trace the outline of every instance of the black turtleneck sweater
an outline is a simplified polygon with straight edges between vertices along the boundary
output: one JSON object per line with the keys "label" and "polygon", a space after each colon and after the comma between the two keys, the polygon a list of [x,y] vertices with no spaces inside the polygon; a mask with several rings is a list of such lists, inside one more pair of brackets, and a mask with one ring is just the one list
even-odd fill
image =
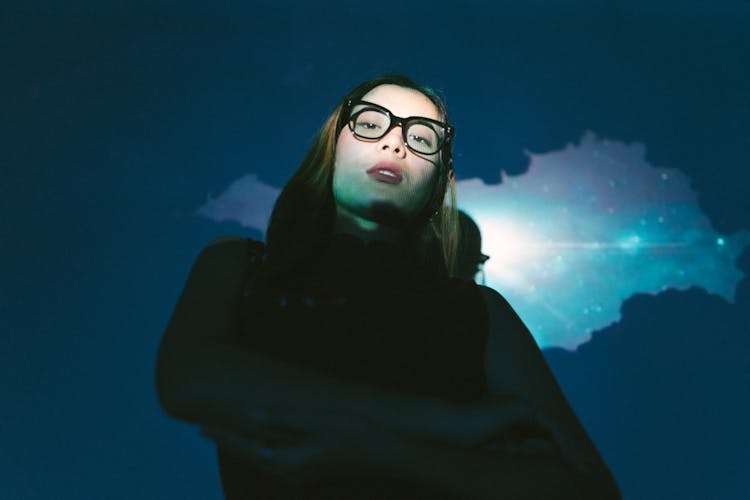
{"label": "black turtleneck sweater", "polygon": [[[483,364],[487,330],[486,310],[479,290],[473,282],[436,276],[415,264],[398,245],[380,241],[366,242],[350,235],[337,235],[332,238],[329,250],[291,283],[275,287],[276,292],[255,294],[245,307],[252,310],[252,324],[244,324],[239,342],[246,347],[321,373],[405,393],[424,395],[455,402],[469,402],[482,398],[486,392]],[[404,498],[435,497],[435,493],[418,486],[381,478],[343,478],[303,490],[292,489],[281,481],[261,474],[239,459],[219,450],[221,474],[226,497],[230,499],[265,498]]]}

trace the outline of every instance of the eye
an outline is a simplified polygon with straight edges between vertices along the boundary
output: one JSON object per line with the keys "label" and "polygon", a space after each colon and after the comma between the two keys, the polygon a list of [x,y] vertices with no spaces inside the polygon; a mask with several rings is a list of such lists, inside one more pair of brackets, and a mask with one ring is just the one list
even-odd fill
{"label": "eye", "polygon": [[421,152],[433,152],[438,144],[438,136],[434,129],[426,124],[417,122],[411,125],[408,130],[407,140],[411,147],[416,149]]}
{"label": "eye", "polygon": [[363,137],[370,138],[376,138],[383,134],[383,130],[387,129],[389,122],[389,117],[377,110],[371,109],[365,109],[355,116],[354,121],[354,132]]}
{"label": "eye", "polygon": [[410,142],[415,142],[423,145],[428,147],[432,147],[433,143],[428,137],[421,136],[412,134],[409,137]]}
{"label": "eye", "polygon": [[371,122],[357,121],[356,123],[356,127],[365,129],[370,130],[372,130],[380,127],[376,124]]}

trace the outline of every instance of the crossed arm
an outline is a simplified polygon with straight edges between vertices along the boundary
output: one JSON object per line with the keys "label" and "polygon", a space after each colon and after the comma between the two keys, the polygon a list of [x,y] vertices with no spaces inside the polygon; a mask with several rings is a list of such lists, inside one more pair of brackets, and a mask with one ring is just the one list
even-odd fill
{"label": "crossed arm", "polygon": [[[162,405],[169,415],[202,426],[205,435],[260,467],[294,482],[352,471],[367,471],[410,480],[465,498],[619,498],[615,482],[562,395],[528,332],[497,293],[484,289],[491,327],[516,321],[520,336],[492,330],[487,348],[487,376],[493,396],[480,405],[458,407],[434,398],[410,396],[329,377],[240,349],[234,345],[238,305],[245,268],[245,241],[238,239],[219,241],[207,246],[196,261],[164,335],[157,362],[157,388]],[[544,432],[524,440],[509,439],[510,431],[518,422],[535,422]]]}

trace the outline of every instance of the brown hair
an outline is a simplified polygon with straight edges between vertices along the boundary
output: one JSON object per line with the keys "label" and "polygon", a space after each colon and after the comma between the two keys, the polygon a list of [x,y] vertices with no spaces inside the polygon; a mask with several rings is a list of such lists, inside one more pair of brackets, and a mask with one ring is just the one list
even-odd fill
{"label": "brown hair", "polygon": [[[443,102],[434,91],[400,75],[387,75],[368,80],[357,86],[339,102],[314,138],[312,144],[297,170],[283,189],[274,206],[266,236],[270,266],[283,274],[293,273],[319,251],[323,250],[332,232],[335,218],[335,205],[332,190],[332,184],[336,142],[340,131],[345,124],[346,117],[342,111],[347,100],[357,100],[376,87],[388,84],[416,90],[430,99],[435,105],[442,120],[447,123],[447,114]],[[419,261],[446,274],[452,270],[458,242],[458,228],[450,141],[446,141],[437,164],[440,173],[435,180],[434,192],[430,202],[410,233],[406,235],[404,243]],[[445,199],[446,189],[450,198]]]}

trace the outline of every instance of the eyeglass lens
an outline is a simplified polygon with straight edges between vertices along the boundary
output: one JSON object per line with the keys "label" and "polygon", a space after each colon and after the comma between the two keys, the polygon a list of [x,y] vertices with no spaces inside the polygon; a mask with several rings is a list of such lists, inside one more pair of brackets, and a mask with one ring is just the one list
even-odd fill
{"label": "eyeglass lens", "polygon": [[[377,139],[385,135],[389,129],[391,124],[391,119],[389,115],[379,110],[370,108],[361,111],[355,114],[353,118],[353,132],[360,137],[370,139]],[[431,125],[418,121],[410,120],[406,122],[406,132],[407,144],[412,150],[424,154],[435,154],[439,149],[441,136]]]}

